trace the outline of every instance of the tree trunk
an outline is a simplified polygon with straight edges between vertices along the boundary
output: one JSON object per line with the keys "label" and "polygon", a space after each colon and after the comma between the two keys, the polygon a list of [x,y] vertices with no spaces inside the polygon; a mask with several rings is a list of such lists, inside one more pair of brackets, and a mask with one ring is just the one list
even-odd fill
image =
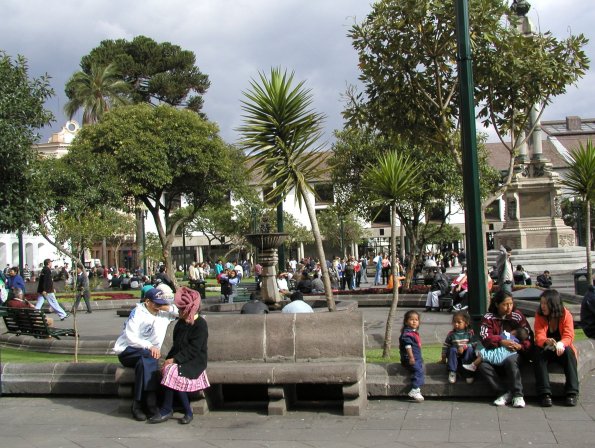
{"label": "tree trunk", "polygon": [[102,241],[102,262],[103,266],[108,267],[109,265],[109,261],[107,255],[107,242],[106,238],[103,238]]}
{"label": "tree trunk", "polygon": [[585,227],[586,239],[586,251],[587,265],[586,263],[587,271],[587,282],[588,286],[592,286],[593,284],[592,266],[591,255],[591,218],[590,201],[588,198],[586,201],[586,223]]}
{"label": "tree trunk", "polygon": [[320,230],[318,224],[314,206],[308,192],[302,192],[301,197],[304,201],[311,224],[317,250],[318,258],[319,258],[322,272],[322,276],[325,289],[325,295],[329,311],[335,311],[336,309],[335,303],[325,256]]}
{"label": "tree trunk", "polygon": [[394,318],[397,310],[399,295],[399,282],[398,277],[399,272],[397,260],[396,235],[396,212],[395,203],[391,207],[391,269],[393,277],[393,285],[392,300],[386,324],[382,358],[390,358],[390,351],[392,343],[392,330]]}

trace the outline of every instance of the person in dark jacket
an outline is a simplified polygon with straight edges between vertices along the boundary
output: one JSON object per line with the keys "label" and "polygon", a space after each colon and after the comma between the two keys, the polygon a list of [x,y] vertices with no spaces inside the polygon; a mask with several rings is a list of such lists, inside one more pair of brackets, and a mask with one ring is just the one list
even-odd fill
{"label": "person in dark jacket", "polygon": [[167,285],[171,288],[174,293],[176,292],[176,287],[174,283],[167,273],[167,271],[166,266],[163,265],[159,267],[159,272],[155,276],[155,278],[161,280],[161,282]]}
{"label": "person in dark jacket", "polygon": [[207,359],[208,326],[204,318],[200,316],[201,297],[197,291],[182,286],[175,294],[174,303],[178,307],[180,319],[176,323],[173,333],[173,345],[167,356],[163,369],[163,378],[161,383],[164,388],[164,399],[159,413],[149,419],[149,423],[161,423],[171,418],[173,414],[173,397],[175,392],[184,406],[184,416],[178,423],[187,424],[193,420],[193,414],[189,399],[188,393],[205,389],[210,386],[206,375]]}
{"label": "person in dark jacket", "polygon": [[92,313],[90,302],[90,293],[89,280],[86,273],[83,265],[79,263],[76,268],[77,275],[76,278],[76,296],[74,306],[73,304],[72,313],[79,309],[78,308],[82,297],[83,298],[86,306],[86,310],[87,314]]}
{"label": "person in dark jacket", "polygon": [[595,286],[590,286],[582,301],[580,314],[581,320],[581,326],[586,336],[590,338],[595,338]]}
{"label": "person in dark jacket", "polygon": [[51,308],[58,314],[61,321],[70,315],[65,311],[62,308],[56,299],[52,273],[52,260],[46,258],[43,263],[44,265],[39,277],[39,281],[37,290],[38,296],[37,302],[35,308],[37,309],[41,309],[46,298]]}

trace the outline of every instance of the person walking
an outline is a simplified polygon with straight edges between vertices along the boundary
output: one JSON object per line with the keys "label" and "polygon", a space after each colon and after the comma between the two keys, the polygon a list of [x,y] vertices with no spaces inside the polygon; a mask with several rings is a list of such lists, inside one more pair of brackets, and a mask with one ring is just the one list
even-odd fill
{"label": "person walking", "polygon": [[52,259],[45,259],[43,263],[43,267],[39,277],[38,288],[37,287],[38,298],[35,307],[37,310],[41,309],[46,299],[51,308],[56,312],[61,320],[66,319],[69,315],[60,305],[56,299],[52,271]]}
{"label": "person walking", "polygon": [[84,299],[86,307],[86,313],[88,314],[92,313],[90,302],[90,297],[89,280],[84,268],[82,264],[78,263],[76,267],[77,276],[76,277],[76,295],[75,302],[71,311],[74,314],[78,309],[82,297]]}
{"label": "person walking", "polygon": [[511,248],[508,246],[501,246],[499,255],[497,261],[498,284],[501,290],[502,290],[509,294],[512,294],[512,286],[514,281],[513,268],[512,263],[510,259],[511,255]]}

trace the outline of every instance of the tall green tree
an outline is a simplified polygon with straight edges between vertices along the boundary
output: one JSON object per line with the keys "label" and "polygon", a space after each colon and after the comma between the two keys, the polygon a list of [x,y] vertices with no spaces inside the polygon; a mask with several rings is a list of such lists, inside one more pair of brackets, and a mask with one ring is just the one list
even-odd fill
{"label": "tall green tree", "polygon": [[203,105],[203,95],[210,85],[208,76],[202,73],[196,65],[196,56],[191,52],[169,42],[158,43],[146,36],[138,36],[130,41],[124,39],[110,40],[104,40],[87,55],[82,58],[80,64],[82,72],[91,75],[94,66],[104,67],[114,64],[125,82],[130,85],[132,102],[139,103],[167,104],[178,107],[184,107],[196,112],[200,112]]}
{"label": "tall green tree", "polygon": [[389,358],[392,341],[392,326],[399,299],[399,276],[397,258],[396,230],[397,210],[400,199],[407,196],[417,188],[416,182],[420,175],[418,164],[412,161],[405,155],[399,154],[395,149],[380,157],[375,165],[369,165],[364,176],[365,180],[376,199],[376,204],[391,206],[391,252],[393,283],[392,300],[385,329],[385,336],[383,346],[383,358]]}
{"label": "tall green tree", "polygon": [[578,196],[585,202],[586,216],[585,234],[586,250],[587,278],[588,285],[593,285],[591,250],[591,204],[595,199],[595,148],[592,141],[589,139],[585,146],[581,143],[579,147],[570,153],[570,159],[568,169],[563,178],[562,183],[573,193]]}
{"label": "tall green tree", "polygon": [[336,310],[320,231],[314,207],[312,181],[319,180],[322,173],[319,161],[322,147],[319,141],[322,131],[323,115],[310,108],[313,100],[310,89],[305,89],[303,81],[293,86],[293,73],[289,75],[277,68],[272,68],[269,78],[261,73],[259,82],[252,80],[250,90],[244,93],[245,98],[242,102],[242,109],[244,113],[244,124],[239,128],[242,146],[249,152],[249,158],[253,163],[251,171],[261,177],[263,185],[270,188],[267,200],[279,203],[293,189],[300,206],[305,205],[310,221],[319,259],[321,264],[328,310]]}
{"label": "tall green tree", "polygon": [[26,60],[22,55],[14,59],[0,50],[0,161],[0,179],[2,179],[2,193],[0,197],[0,231],[10,232],[25,228],[33,219],[35,212],[34,196],[32,192],[32,178],[34,174],[29,167],[37,156],[33,146],[39,137],[37,130],[50,123],[54,118],[51,112],[45,109],[44,104],[54,93],[49,84],[49,77],[45,75],[38,78],[30,78]]}
{"label": "tall green tree", "polygon": [[[416,266],[416,259],[423,247],[439,234],[450,216],[460,210],[458,204],[462,203],[462,179],[456,163],[452,157],[447,157],[435,148],[435,144],[419,143],[406,143],[406,139],[380,133],[369,128],[352,127],[335,134],[337,138],[333,148],[333,154],[329,162],[332,168],[331,175],[334,187],[336,199],[343,209],[352,211],[366,220],[372,221],[377,213],[374,195],[364,174],[368,164],[374,165],[387,152],[399,147],[399,153],[407,156],[417,164],[420,175],[407,195],[401,197],[397,205],[396,212],[411,244],[410,267]],[[500,175],[487,164],[488,156],[484,146],[478,147],[480,164],[480,178],[483,190],[491,190],[499,181]],[[427,225],[427,219],[436,208],[444,211],[437,225]],[[406,282],[410,282],[413,271],[409,269]]]}
{"label": "tall green tree", "polygon": [[[428,141],[445,157],[451,157],[462,168],[461,151],[457,136],[460,125],[454,0],[381,0],[374,4],[371,13],[360,23],[353,26],[349,33],[359,57],[360,79],[364,86],[364,93],[351,92],[345,116],[351,124],[362,122],[384,134],[395,134],[408,137],[413,142]],[[512,181],[514,161],[522,144],[526,142],[533,130],[529,127],[531,111],[536,104],[540,111],[586,73],[589,61],[583,50],[588,40],[581,34],[559,41],[549,33],[525,35],[518,30],[519,16],[510,13],[508,2],[503,0],[478,0],[469,3],[470,34],[474,58],[475,101],[478,106],[478,116],[486,126],[493,125],[509,154],[508,177],[482,201],[483,209],[504,193]]]}
{"label": "tall green tree", "polygon": [[164,260],[168,270],[172,272],[171,248],[179,228],[205,206],[229,203],[231,193],[237,191],[240,198],[243,187],[242,172],[243,154],[224,142],[219,136],[217,126],[191,111],[178,109],[165,105],[155,107],[145,104],[139,104],[114,108],[106,113],[101,122],[81,130],[64,159],[73,171],[79,170],[100,169],[101,175],[93,178],[97,192],[119,190],[120,198],[114,200],[117,207],[125,211],[132,211],[137,203],[142,203],[153,218],[162,247]]}
{"label": "tall green tree", "polygon": [[129,84],[123,81],[114,62],[103,67],[96,64],[92,64],[88,73],[81,71],[75,73],[68,81],[65,88],[66,94],[69,100],[64,107],[65,114],[71,119],[79,110],[83,109],[83,124],[87,125],[95,123],[100,120],[104,113],[113,106],[128,104],[129,100],[128,95],[131,91]]}

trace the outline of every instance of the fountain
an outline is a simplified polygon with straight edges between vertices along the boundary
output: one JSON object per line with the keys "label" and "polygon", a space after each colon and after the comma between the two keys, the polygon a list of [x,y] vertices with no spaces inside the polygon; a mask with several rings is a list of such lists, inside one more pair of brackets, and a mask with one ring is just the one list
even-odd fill
{"label": "fountain", "polygon": [[278,305],[282,300],[277,286],[276,279],[277,274],[276,270],[276,266],[278,262],[278,253],[277,249],[286,239],[289,234],[283,233],[278,233],[265,232],[261,233],[249,234],[245,237],[250,243],[260,250],[260,255],[259,260],[262,267],[261,282],[261,296],[264,302],[269,305]]}

